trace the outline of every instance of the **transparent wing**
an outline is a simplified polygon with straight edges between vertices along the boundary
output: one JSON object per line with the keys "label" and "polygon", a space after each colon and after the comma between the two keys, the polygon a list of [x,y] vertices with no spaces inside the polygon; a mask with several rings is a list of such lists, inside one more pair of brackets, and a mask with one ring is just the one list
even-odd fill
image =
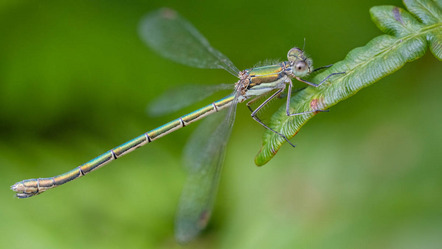
{"label": "transparent wing", "polygon": [[232,84],[221,84],[217,85],[189,85],[179,86],[166,92],[153,100],[147,108],[147,113],[151,116],[159,116],[171,113],[177,111],[181,109],[189,106],[206,98],[210,96],[216,92],[223,90],[230,90],[235,86]]}
{"label": "transparent wing", "polygon": [[196,28],[172,9],[163,8],[146,15],[141,21],[139,27],[139,32],[140,36],[145,43],[163,56],[176,62],[199,68],[221,68],[226,70],[235,76],[238,76],[239,71],[236,67],[227,57],[217,50],[213,48],[205,38],[200,34]]}
{"label": "transparent wing", "polygon": [[[205,228],[210,218],[213,205],[217,192],[222,166],[224,159],[226,146],[234,122],[236,109],[236,100],[224,115],[213,115],[205,120],[192,135],[184,151],[184,160],[189,173],[180,201],[175,226],[176,231],[175,234],[178,241],[182,243],[188,242],[198,235],[201,230]],[[220,117],[224,119],[220,123]]]}

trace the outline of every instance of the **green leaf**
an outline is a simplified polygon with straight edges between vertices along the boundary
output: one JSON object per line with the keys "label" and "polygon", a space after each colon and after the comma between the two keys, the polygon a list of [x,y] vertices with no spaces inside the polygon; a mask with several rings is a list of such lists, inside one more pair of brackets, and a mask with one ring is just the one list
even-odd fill
{"label": "green leaf", "polygon": [[439,27],[428,33],[427,38],[430,44],[430,50],[434,55],[434,56],[440,60],[442,60],[442,25],[441,27],[442,19],[442,1],[420,0],[404,0],[404,3],[407,8],[425,24],[429,26],[426,28]]}
{"label": "green leaf", "polygon": [[[292,97],[290,107],[290,113],[299,113],[311,110],[325,110],[341,101],[350,97],[363,88],[394,72],[402,67],[408,62],[415,60],[423,56],[429,43],[433,52],[440,60],[441,50],[441,34],[440,7],[433,1],[411,1],[406,1],[407,6],[414,6],[410,9],[422,22],[418,21],[412,14],[400,8],[392,6],[383,6],[373,7],[370,11],[373,20],[381,30],[388,33],[375,38],[363,47],[357,48],[350,51],[344,60],[337,63],[332,67],[313,78],[311,82],[318,83],[332,73],[345,72],[345,74],[335,75],[318,88],[309,87]],[[315,115],[315,113],[304,114],[290,117],[286,116],[286,109],[284,104],[272,117],[269,125],[274,129],[287,137],[292,138],[307,121]],[[270,131],[265,131],[262,147],[255,159],[255,163],[259,166],[264,165],[274,156],[285,141],[282,137]]]}
{"label": "green leaf", "polygon": [[413,33],[421,29],[423,25],[410,14],[406,11],[400,8],[393,6],[378,6],[371,8],[370,12],[372,19],[379,28],[384,32],[398,37],[405,36],[408,34]]}
{"label": "green leaf", "polygon": [[428,39],[430,43],[430,49],[434,56],[440,60],[442,60],[442,32],[440,27],[438,32],[432,32],[428,34]]}
{"label": "green leaf", "polygon": [[441,11],[442,6],[440,6],[442,1],[437,1],[439,2],[434,1],[424,0],[404,0],[404,4],[410,12],[411,12],[421,20],[424,24],[429,25],[438,23],[442,22],[442,9]]}

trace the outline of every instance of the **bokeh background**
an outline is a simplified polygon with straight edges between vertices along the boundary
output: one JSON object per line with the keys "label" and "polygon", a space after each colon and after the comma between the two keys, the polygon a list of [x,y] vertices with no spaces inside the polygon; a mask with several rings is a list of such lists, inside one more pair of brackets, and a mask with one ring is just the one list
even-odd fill
{"label": "bokeh background", "polygon": [[[137,25],[143,14],[163,6],[174,8],[196,26],[214,46],[226,55],[242,70],[264,59],[285,59],[286,51],[296,45],[301,47],[306,37],[306,49],[318,67],[339,61],[352,49],[363,45],[381,33],[371,21],[368,11],[373,5],[403,5],[399,0],[285,1],[243,1],[237,0],[205,1],[49,1],[1,0],[0,9],[0,248],[179,248],[173,237],[174,215],[186,174],[181,165],[181,152],[186,140],[197,125],[190,126],[144,147],[83,178],[33,198],[17,200],[8,186],[22,179],[53,176],[67,171],[122,143],[177,117],[194,108],[210,103],[210,99],[176,114],[153,118],[146,115],[146,105],[156,96],[175,86],[190,83],[204,84],[233,83],[236,79],[222,70],[205,70],[186,67],[161,58],[142,43],[137,34]],[[439,248],[442,243],[442,167],[441,64],[428,52],[423,58],[413,62],[310,121],[292,141],[297,145],[296,150],[285,144],[273,160],[259,169],[252,161],[260,147],[263,128],[252,120],[245,105],[239,105],[235,126],[229,144],[214,214],[208,229],[187,248]]]}

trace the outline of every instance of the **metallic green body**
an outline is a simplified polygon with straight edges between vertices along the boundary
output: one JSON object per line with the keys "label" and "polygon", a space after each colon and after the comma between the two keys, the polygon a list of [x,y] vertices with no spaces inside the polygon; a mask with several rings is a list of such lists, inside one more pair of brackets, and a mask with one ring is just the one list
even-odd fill
{"label": "metallic green body", "polygon": [[[17,192],[17,197],[22,198],[30,197],[41,193],[49,189],[63,184],[85,175],[126,154],[142,146],[183,127],[206,116],[232,105],[236,95],[233,94],[181,117],[137,137],[111,150],[72,170],[57,176],[48,178],[30,179],[19,182],[12,186],[12,189]],[[279,88],[282,88],[284,83],[287,78],[286,74],[287,62],[278,64],[247,69],[242,72],[246,76],[236,83],[245,86],[245,94],[238,99],[239,103],[251,97],[258,96]]]}
{"label": "metallic green body", "polygon": [[276,89],[285,88],[285,84],[289,79],[287,76],[287,69],[289,65],[286,61],[278,64],[253,68],[244,70],[244,71],[248,76],[247,80],[249,81],[243,84],[247,84],[247,90],[244,95],[246,99],[251,97],[260,96]]}
{"label": "metallic green body", "polygon": [[78,178],[89,173],[122,156],[144,145],[181,128],[206,116],[224,109],[234,103],[235,95],[232,94],[222,99],[163,125],[131,140],[79,166],[65,173],[54,177],[24,180],[13,185],[12,189],[17,192],[17,197],[22,198],[30,197],[41,193],[47,190],[58,186]]}
{"label": "metallic green body", "polygon": [[273,83],[277,81],[282,78],[285,74],[284,73],[284,63],[280,63],[280,64],[265,66],[250,69],[246,69],[245,72],[249,75],[250,79],[250,83],[249,84],[248,89],[250,89],[257,85],[264,83]]}

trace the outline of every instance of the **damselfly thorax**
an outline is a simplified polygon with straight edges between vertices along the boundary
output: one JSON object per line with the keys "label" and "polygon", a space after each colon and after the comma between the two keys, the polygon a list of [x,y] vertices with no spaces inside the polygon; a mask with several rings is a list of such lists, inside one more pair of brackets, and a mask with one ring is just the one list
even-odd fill
{"label": "damselfly thorax", "polygon": [[240,101],[241,102],[250,98],[264,95],[272,91],[285,88],[287,84],[291,84],[291,79],[298,77],[303,77],[312,71],[312,63],[310,59],[305,56],[304,52],[300,49],[295,47],[290,50],[287,55],[288,61],[283,62],[276,64],[257,67],[244,70],[240,72],[238,76],[240,79],[236,84],[244,100]]}

